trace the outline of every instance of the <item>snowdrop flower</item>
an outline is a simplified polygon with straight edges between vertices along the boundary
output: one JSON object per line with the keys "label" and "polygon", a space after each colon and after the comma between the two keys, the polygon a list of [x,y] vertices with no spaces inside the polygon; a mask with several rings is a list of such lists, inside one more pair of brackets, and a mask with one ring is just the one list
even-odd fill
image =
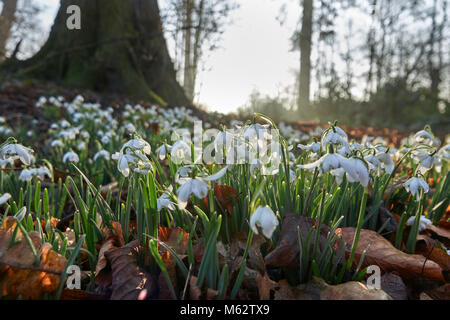
{"label": "snowdrop flower", "polygon": [[178,161],[182,161],[184,160],[189,162],[191,159],[191,148],[185,141],[181,140],[178,140],[180,141],[175,142],[171,149],[171,156],[174,160]]}
{"label": "snowdrop flower", "polygon": [[118,162],[117,166],[119,171],[120,172],[126,177],[128,177],[130,173],[130,164],[135,162],[138,159],[134,156],[129,154],[118,153],[116,153],[112,155],[112,159],[117,160]]}
{"label": "snowdrop flower", "polygon": [[[419,232],[423,231],[423,230],[427,229],[428,226],[432,225],[432,221],[425,217],[426,216],[422,216],[420,217],[419,228]],[[407,226],[411,226],[414,224],[416,216],[413,216],[409,218],[406,223]]]}
{"label": "snowdrop flower", "polygon": [[23,164],[28,165],[29,165],[34,162],[35,159],[32,153],[35,152],[31,149],[23,146],[19,144],[10,144],[3,146],[0,150],[0,155],[3,159],[8,158],[12,156],[17,156]]}
{"label": "snowdrop flower", "polygon": [[21,181],[25,181],[26,182],[31,181],[31,180],[33,176],[32,171],[28,169],[23,169],[20,174],[19,176],[19,180]]}
{"label": "snowdrop flower", "polygon": [[335,126],[329,130],[323,138],[323,145],[325,149],[329,143],[337,145],[347,145],[348,143],[348,137],[344,130],[343,130],[339,127]]}
{"label": "snowdrop flower", "polygon": [[7,164],[12,165],[14,164],[14,159],[12,158],[9,158],[5,159],[0,159],[0,168],[5,168]]}
{"label": "snowdrop flower", "polygon": [[108,144],[110,141],[111,140],[110,136],[104,135],[106,136],[102,136],[101,139],[102,144]]}
{"label": "snowdrop flower", "polygon": [[341,167],[342,165],[346,160],[347,159],[338,154],[332,153],[328,153],[322,157],[318,160],[312,163],[304,165],[298,165],[298,168],[302,169],[311,170],[316,169],[314,168],[319,168],[321,171],[328,172],[333,169],[337,169]]}
{"label": "snowdrop flower", "polygon": [[349,158],[351,159],[347,159],[341,163],[342,167],[345,171],[347,174],[347,179],[351,182],[359,182],[363,187],[367,187],[369,182],[369,174],[368,169],[363,161],[357,158]]}
{"label": "snowdrop flower", "polygon": [[73,162],[78,163],[79,161],[79,156],[74,152],[70,151],[65,154],[64,155],[62,160],[64,163],[69,162]]}
{"label": "snowdrop flower", "polygon": [[81,142],[77,145],[77,149],[81,151],[87,148],[87,144],[83,141]]}
{"label": "snowdrop flower", "polygon": [[309,152],[318,153],[320,150],[320,143],[318,142],[314,142],[308,145],[298,144],[298,146],[297,147],[303,150],[305,150]]}
{"label": "snowdrop flower", "polygon": [[395,164],[393,160],[389,154],[385,152],[384,152],[376,154],[376,158],[378,159],[380,165],[379,169],[384,169],[386,173],[391,174],[393,171],[395,167]]}
{"label": "snowdrop flower", "polygon": [[0,205],[2,205],[6,203],[11,197],[11,194],[10,193],[7,193],[3,194],[0,198]]}
{"label": "snowdrop flower", "polygon": [[142,152],[147,155],[151,153],[151,147],[149,143],[142,139],[138,138],[135,138],[131,140],[124,144],[121,150],[122,154],[126,149],[130,149],[133,151],[138,151]]}
{"label": "snowdrop flower", "polygon": [[193,193],[197,198],[202,199],[206,197],[208,192],[208,185],[204,181],[199,178],[186,178],[182,180],[185,182],[179,187],[177,191],[178,201],[178,206],[181,210],[185,209],[188,203],[189,198]]}
{"label": "snowdrop flower", "polygon": [[429,191],[429,185],[421,178],[415,177],[411,178],[405,182],[404,186],[406,190],[412,194],[417,200],[420,200],[420,189],[421,189],[425,192],[423,193],[428,193]]}
{"label": "snowdrop flower", "polygon": [[221,179],[231,167],[231,165],[228,165],[216,173],[208,177],[204,178],[204,180],[209,181],[216,181]]}
{"label": "snowdrop flower", "polygon": [[381,174],[383,170],[388,174],[391,174],[395,168],[395,164],[390,155],[384,152],[382,152],[375,155],[371,155],[364,157],[364,159],[369,165],[369,169],[372,170],[377,170],[378,175],[382,175]]}
{"label": "snowdrop flower", "polygon": [[111,159],[110,158],[110,153],[108,151],[104,150],[101,150],[99,151],[94,155],[93,160],[96,161],[98,160],[96,159],[102,159],[100,158],[107,160]]}
{"label": "snowdrop flower", "polygon": [[424,142],[434,141],[434,137],[433,136],[429,131],[425,130],[420,130],[420,131],[416,133],[413,137],[414,141],[417,143],[426,143]]}
{"label": "snowdrop flower", "polygon": [[51,146],[52,148],[59,147],[63,147],[64,145],[64,143],[60,140],[54,140],[51,142]]}
{"label": "snowdrop flower", "polygon": [[269,206],[264,207],[260,206],[255,210],[250,219],[250,226],[255,234],[259,234],[258,227],[262,229],[262,234],[267,238],[271,238],[275,230],[279,223],[277,218],[275,214]]}
{"label": "snowdrop flower", "polygon": [[63,128],[69,128],[71,125],[68,121],[64,119],[65,120],[61,120],[60,123],[60,127]]}
{"label": "snowdrop flower", "polygon": [[32,180],[33,177],[39,177],[43,181],[46,177],[51,178],[50,170],[46,167],[38,167],[40,168],[27,169],[23,169],[20,174],[19,176],[19,180],[27,182]]}
{"label": "snowdrop flower", "polygon": [[169,195],[167,193],[163,193],[157,200],[157,210],[160,211],[164,208],[168,208],[167,209],[172,211],[175,210],[175,206],[174,205],[169,199]]}
{"label": "snowdrop flower", "polygon": [[171,150],[170,149],[170,146],[165,147],[167,146],[164,144],[163,143],[160,147],[155,150],[155,152],[158,156],[160,160],[164,160],[166,157],[168,151],[167,149]]}
{"label": "snowdrop flower", "polygon": [[81,137],[85,139],[89,139],[90,135],[89,132],[85,131],[81,131],[80,133]]}
{"label": "snowdrop flower", "polygon": [[439,165],[439,158],[434,155],[431,155],[425,152],[416,155],[415,162],[419,162],[418,169],[421,174],[425,174],[428,171],[435,165]]}
{"label": "snowdrop flower", "polygon": [[129,132],[129,133],[133,133],[136,132],[136,127],[131,123],[127,123],[125,126],[125,130]]}

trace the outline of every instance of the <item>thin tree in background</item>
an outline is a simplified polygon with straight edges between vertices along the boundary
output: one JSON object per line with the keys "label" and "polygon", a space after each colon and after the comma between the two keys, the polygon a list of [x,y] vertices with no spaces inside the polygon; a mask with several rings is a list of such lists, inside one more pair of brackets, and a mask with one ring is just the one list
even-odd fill
{"label": "thin tree in background", "polygon": [[11,33],[12,28],[15,18],[15,14],[17,9],[17,5],[18,1],[16,0],[2,0],[3,4],[2,10],[0,14],[0,62],[6,58],[6,45]]}
{"label": "thin tree in background", "polygon": [[301,54],[300,63],[299,95],[298,108],[299,112],[302,112],[302,110],[309,107],[310,103],[311,72],[311,51],[312,43],[313,21],[313,0],[303,0],[303,7],[302,26],[300,36],[300,56]]}
{"label": "thin tree in background", "polygon": [[216,49],[221,36],[229,22],[230,13],[238,7],[234,0],[170,0],[166,6],[163,17],[167,31],[172,34],[175,44],[175,60],[176,68],[179,73],[178,77],[183,84],[183,88],[188,99],[193,102],[195,96],[200,63],[205,53]]}

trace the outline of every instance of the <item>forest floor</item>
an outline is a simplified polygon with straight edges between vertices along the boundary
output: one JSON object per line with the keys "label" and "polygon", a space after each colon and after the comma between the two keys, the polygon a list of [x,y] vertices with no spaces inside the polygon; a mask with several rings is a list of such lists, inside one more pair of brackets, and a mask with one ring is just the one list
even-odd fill
{"label": "forest floor", "polygon": [[[134,300],[138,299],[243,300],[405,300],[409,299],[450,300],[450,146],[448,132],[433,132],[428,127],[416,133],[379,128],[355,127],[307,122],[277,124],[263,115],[254,114],[256,122],[241,123],[237,130],[222,129],[238,120],[235,116],[203,111],[194,107],[158,106],[117,94],[106,94],[35,82],[31,83],[5,83],[0,86],[0,132],[5,140],[0,147],[0,299],[91,299]],[[200,146],[176,129],[189,130],[200,119],[206,127],[218,128],[212,143]],[[73,286],[67,277],[72,266],[80,271],[79,287]],[[212,144],[212,161],[196,158]],[[259,151],[270,144],[270,152],[260,155]],[[216,156],[223,152],[227,161]],[[249,156],[256,150],[256,159]]]}
{"label": "forest floor", "polygon": [[[113,93],[101,93],[83,89],[76,89],[52,83],[34,82],[29,83],[15,82],[13,83],[9,82],[0,85],[0,114],[17,119],[19,125],[28,118],[24,115],[31,115],[37,119],[40,119],[38,112],[34,107],[37,100],[42,96],[64,96],[68,100],[74,99],[78,95],[82,95],[87,102],[98,103],[104,106],[111,106],[120,111],[127,104],[135,105],[139,104],[145,107],[150,107],[154,104],[127,96]],[[381,137],[398,147],[400,140],[410,135],[413,131],[400,131],[396,129],[341,125],[351,139],[361,140],[365,135],[375,137]],[[190,106],[186,106],[193,110],[193,114],[204,121],[216,123],[228,124],[233,120],[245,120],[233,114],[226,115],[215,112],[210,112]],[[313,130],[319,126],[325,128],[329,124],[303,121],[305,122],[285,122],[286,124],[297,130],[307,133]],[[442,139],[447,132],[443,131],[434,133]],[[168,109],[174,106],[167,106]]]}

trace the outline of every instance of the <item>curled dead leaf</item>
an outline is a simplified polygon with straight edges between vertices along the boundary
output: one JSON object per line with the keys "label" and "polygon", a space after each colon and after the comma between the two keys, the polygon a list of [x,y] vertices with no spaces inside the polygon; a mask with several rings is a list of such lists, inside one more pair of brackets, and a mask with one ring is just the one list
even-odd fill
{"label": "curled dead leaf", "polygon": [[[395,271],[404,279],[410,279],[422,277],[444,282],[444,279],[441,267],[436,263],[425,258],[421,255],[414,254],[414,255],[407,254],[395,248],[390,242],[374,231],[363,229],[362,228],[355,254],[355,258],[353,262],[355,269],[358,264],[364,251],[368,249],[365,255],[365,259],[362,263],[362,268],[372,265],[378,265],[383,272],[388,272]],[[356,229],[352,227],[342,228],[342,236],[347,245],[347,253],[351,252],[351,248],[355,234]]]}
{"label": "curled dead leaf", "polygon": [[370,289],[361,282],[350,281],[339,285],[332,286],[328,286],[321,292],[320,297],[321,300],[394,300],[387,293],[380,289]]}
{"label": "curled dead leaf", "polygon": [[158,297],[158,280],[138,264],[139,251],[142,249],[137,239],[120,248],[110,251],[105,252],[106,257],[111,266],[112,272],[112,291],[111,300],[127,300],[148,299]]}
{"label": "curled dead leaf", "polygon": [[[281,229],[281,237],[279,242],[275,249],[265,257],[266,266],[274,268],[281,267],[294,267],[298,265],[298,256],[300,251],[297,228],[300,228],[300,232],[303,239],[306,239],[311,229],[317,225],[317,221],[308,217],[301,216],[295,213],[291,213],[285,215]],[[329,227],[321,224],[318,251],[318,256],[323,251],[327,244],[327,238],[330,231]]]}
{"label": "curled dead leaf", "polygon": [[35,257],[29,245],[21,233],[18,233],[16,239],[18,242],[9,248],[9,244],[16,224],[8,218],[0,231],[0,296],[8,296],[12,298],[32,299],[36,300],[42,298],[44,294],[54,294],[60,285],[60,277],[66,265],[66,259],[56,252],[52,250],[52,246],[46,242],[43,245],[39,233],[35,232],[28,233],[29,236],[40,257],[40,262],[38,266],[34,265],[35,261]]}

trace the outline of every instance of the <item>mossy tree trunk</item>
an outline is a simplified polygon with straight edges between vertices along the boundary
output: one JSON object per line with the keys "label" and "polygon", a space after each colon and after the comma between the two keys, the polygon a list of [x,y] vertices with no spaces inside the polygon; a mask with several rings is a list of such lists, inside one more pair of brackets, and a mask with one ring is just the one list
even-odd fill
{"label": "mossy tree trunk", "polygon": [[[188,103],[182,88],[177,82],[173,65],[168,52],[162,29],[162,25],[157,0],[61,0],[61,5],[47,42],[35,56],[25,61],[7,61],[2,69],[21,77],[32,77],[61,82],[78,87],[87,88],[99,91],[109,91],[126,94],[158,103],[179,104]],[[66,8],[71,5],[78,5],[81,10],[81,30],[69,30],[66,25],[69,15]]]}

